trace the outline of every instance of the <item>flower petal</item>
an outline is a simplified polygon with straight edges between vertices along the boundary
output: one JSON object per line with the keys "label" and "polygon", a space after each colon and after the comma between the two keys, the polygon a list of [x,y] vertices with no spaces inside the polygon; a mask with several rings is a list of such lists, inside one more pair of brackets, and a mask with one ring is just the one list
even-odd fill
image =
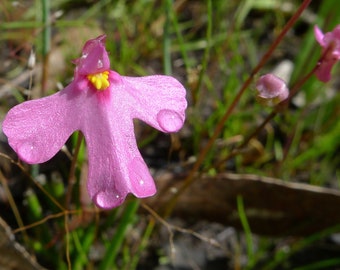
{"label": "flower petal", "polygon": [[320,28],[316,25],[314,27],[314,32],[315,38],[317,41],[321,46],[325,46],[324,37],[324,35]]}
{"label": "flower petal", "polygon": [[87,121],[81,129],[84,134],[88,150],[89,164],[89,172],[87,185],[90,196],[98,207],[109,209],[120,205],[124,200],[128,193],[132,193],[138,197],[145,197],[154,195],[156,191],[155,185],[147,167],[142,158],[138,150],[134,133],[133,121],[126,111],[126,103],[130,99],[126,92],[118,86],[110,89],[111,93],[106,96],[105,103],[100,99],[95,104],[92,100],[87,100],[85,106],[88,108],[86,117]]}
{"label": "flower petal", "polygon": [[22,160],[28,163],[41,163],[47,161],[57,153],[75,129],[77,129],[78,118],[74,111],[76,111],[75,104],[68,99],[75,99],[76,95],[72,84],[62,91],[48,97],[21,103],[10,110],[6,116],[3,123],[3,131],[8,138],[8,142]]}
{"label": "flower petal", "polygon": [[105,42],[106,36],[102,35],[94,39],[87,41],[83,49],[82,53],[82,57],[78,58],[73,62],[78,66],[76,71],[78,74],[85,75],[100,73],[109,69],[110,65],[108,54],[105,48]]}
{"label": "flower petal", "polygon": [[186,91],[180,82],[173,78],[173,77],[161,75],[153,75],[155,76],[137,77],[128,77],[122,76],[122,82],[126,91],[132,96],[131,105],[131,116],[142,120],[161,131],[166,132],[176,132],[182,127],[185,119],[185,111],[187,104],[185,97],[186,95]]}
{"label": "flower petal", "polygon": [[323,82],[327,82],[330,81],[331,77],[331,70],[333,66],[335,63],[335,61],[329,60],[327,61],[325,60],[321,62],[320,65],[315,72],[315,74],[319,80]]}

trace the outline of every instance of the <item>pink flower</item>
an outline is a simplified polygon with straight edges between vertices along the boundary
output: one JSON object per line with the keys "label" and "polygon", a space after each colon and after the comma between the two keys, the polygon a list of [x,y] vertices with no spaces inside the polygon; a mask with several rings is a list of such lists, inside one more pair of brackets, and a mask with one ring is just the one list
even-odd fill
{"label": "pink flower", "polygon": [[314,26],[314,31],[315,37],[317,41],[321,46],[324,54],[327,49],[326,55],[322,59],[320,65],[315,73],[317,77],[320,81],[327,82],[331,79],[331,70],[333,66],[336,62],[340,60],[340,25],[338,25],[332,32],[328,32],[324,35],[322,32],[317,26]]}
{"label": "pink flower", "polygon": [[134,133],[133,119],[138,118],[159,130],[165,132],[176,132],[181,128],[184,122],[187,103],[185,98],[186,92],[183,86],[175,79],[169,76],[160,75],[141,77],[130,77],[122,76],[111,70],[108,54],[105,48],[105,34],[87,42],[84,47],[80,58],[74,61],[76,65],[73,81],[63,90],[50,96],[35,100],[25,102],[16,106],[9,111],[3,123],[3,131],[7,135],[9,143],[23,161],[31,164],[45,162],[55,155],[74,131],[79,130],[84,134],[88,152],[89,168],[87,186],[90,196],[97,206],[106,209],[112,208],[121,204],[129,192],[138,197],[152,196],[156,191],[155,184],[141,155],[138,150]]}
{"label": "pink flower", "polygon": [[274,106],[284,100],[288,98],[289,94],[289,90],[285,82],[280,78],[272,74],[267,74],[260,77],[256,84],[257,96],[257,100],[262,104],[268,106]]}

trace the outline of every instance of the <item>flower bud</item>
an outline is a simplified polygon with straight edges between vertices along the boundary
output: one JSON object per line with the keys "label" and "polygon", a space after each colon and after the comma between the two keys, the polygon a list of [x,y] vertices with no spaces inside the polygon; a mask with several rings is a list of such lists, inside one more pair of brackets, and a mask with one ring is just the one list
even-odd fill
{"label": "flower bud", "polygon": [[314,26],[314,31],[315,37],[317,41],[322,48],[323,54],[319,61],[319,65],[315,72],[315,74],[320,81],[324,82],[328,82],[331,78],[331,71],[333,67],[340,59],[340,24],[334,28],[334,30],[325,34],[316,26]]}
{"label": "flower bud", "polygon": [[267,74],[260,77],[256,84],[257,95],[257,99],[262,105],[269,106],[274,106],[289,97],[289,90],[285,82],[280,78],[272,74]]}

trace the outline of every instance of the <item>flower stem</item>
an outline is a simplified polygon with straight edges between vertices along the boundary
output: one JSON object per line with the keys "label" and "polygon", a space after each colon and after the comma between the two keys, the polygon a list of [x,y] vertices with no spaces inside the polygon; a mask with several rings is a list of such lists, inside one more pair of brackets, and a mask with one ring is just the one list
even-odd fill
{"label": "flower stem", "polygon": [[67,191],[65,199],[65,208],[68,209],[69,209],[70,204],[72,195],[73,186],[75,182],[75,173],[78,156],[81,146],[84,137],[83,134],[80,132],[78,132],[78,136],[76,144],[74,151],[73,158],[71,164],[68,180],[68,184]]}
{"label": "flower stem", "polygon": [[171,14],[172,4],[173,6],[172,0],[166,0],[165,3],[165,7],[166,19],[164,25],[163,45],[163,53],[164,57],[163,59],[164,73],[169,76],[172,72],[171,59],[171,41],[170,26]]}
{"label": "flower stem", "polygon": [[[330,50],[332,49],[330,45],[321,56],[317,63],[310,72],[307,73],[303,78],[296,82],[292,88],[291,87],[290,93],[287,99],[284,100],[275,106],[274,109],[264,120],[256,129],[253,133],[246,138],[237,148],[240,149],[247,145],[252,138],[258,135],[258,134],[265,126],[265,125],[279,113],[283,111],[287,108],[289,103],[291,100],[297,93],[301,88],[304,83],[313,76],[316,71],[320,66],[320,64],[329,51]],[[226,160],[229,158],[225,159]]]}
{"label": "flower stem", "polygon": [[263,128],[279,113],[283,111],[287,108],[289,103],[291,100],[297,93],[302,86],[309,78],[313,76],[313,75],[320,66],[320,64],[323,60],[323,59],[327,54],[330,49],[331,51],[331,47],[328,47],[322,55],[313,69],[297,82],[294,85],[291,89],[288,98],[284,100],[275,106],[273,110],[263,121],[248,137],[229,154],[224,158],[218,162],[217,167],[224,163],[228,160],[237,155],[241,149],[247,145],[252,138],[256,137]]}
{"label": "flower stem", "polygon": [[198,157],[191,170],[178,191],[170,200],[165,211],[164,215],[167,216],[171,213],[176,203],[177,199],[191,184],[194,180],[194,177],[203,163],[205,158],[207,154],[212,148],[215,141],[221,133],[224,127],[226,122],[237,105],[245,91],[248,88],[254,77],[265,64],[269,59],[276,48],[280,43],[286,34],[292,27],[299,18],[302,13],[310,4],[311,0],[304,0],[300,7],[287,23],[273,43],[250,74],[248,78],[244,83],[225,113],[222,117],[217,124],[213,134],[205,146],[200,152]]}
{"label": "flower stem", "polygon": [[51,45],[50,43],[51,39],[51,32],[50,15],[49,17],[50,11],[50,0],[41,0],[42,8],[42,20],[43,24],[42,39],[42,52],[43,62],[42,69],[41,90],[41,96],[44,96],[47,88],[48,72],[48,68],[49,56]]}

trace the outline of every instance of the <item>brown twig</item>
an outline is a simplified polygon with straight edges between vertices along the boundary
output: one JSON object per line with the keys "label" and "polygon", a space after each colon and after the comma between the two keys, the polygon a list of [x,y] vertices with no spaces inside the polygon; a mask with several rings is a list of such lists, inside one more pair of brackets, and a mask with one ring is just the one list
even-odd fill
{"label": "brown twig", "polygon": [[30,174],[19,161],[16,161],[14,160],[9,156],[5,154],[0,152],[0,157],[2,157],[10,161],[11,163],[16,165],[36,186],[52,201],[59,209],[63,211],[65,210],[63,206],[52,196],[45,190],[43,186],[36,181],[34,179]]}

